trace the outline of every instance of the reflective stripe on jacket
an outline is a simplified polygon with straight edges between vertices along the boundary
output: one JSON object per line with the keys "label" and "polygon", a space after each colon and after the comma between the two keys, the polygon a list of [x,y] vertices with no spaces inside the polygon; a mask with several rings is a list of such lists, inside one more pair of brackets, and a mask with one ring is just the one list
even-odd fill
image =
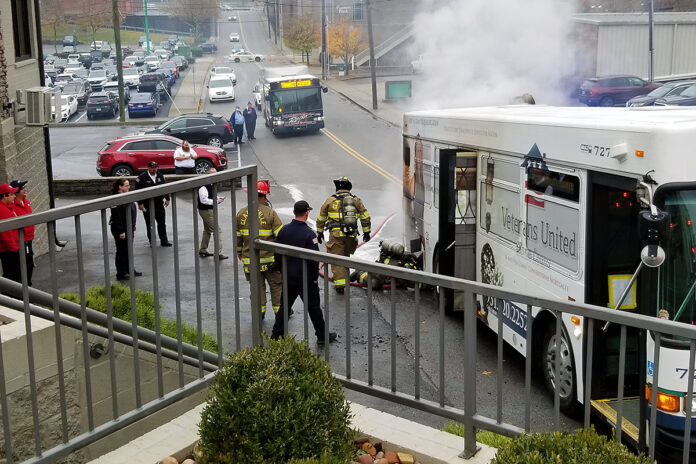
{"label": "reflective stripe on jacket", "polygon": [[[277,213],[263,200],[259,198],[259,207],[258,211],[259,223],[259,238],[262,240],[275,241],[278,233],[283,226],[282,222]],[[242,255],[242,261],[246,272],[248,272],[249,258],[249,247],[250,239],[249,234],[248,207],[244,207],[238,213],[236,217],[237,235],[237,253]],[[272,263],[274,262],[274,256],[273,252],[265,250],[259,250],[259,261],[261,265]]]}
{"label": "reflective stripe on jacket", "polygon": [[[332,195],[325,200],[320,209],[319,215],[316,222],[317,228],[317,233],[322,234],[326,228],[335,236],[346,236],[341,230],[341,222],[342,212],[340,199]],[[357,214],[357,218],[361,223],[363,233],[371,233],[371,219],[368,211],[359,197],[353,196]],[[350,191],[346,190],[337,190],[335,194],[341,196],[346,195],[350,195]],[[349,236],[355,237],[357,234],[357,230]]]}

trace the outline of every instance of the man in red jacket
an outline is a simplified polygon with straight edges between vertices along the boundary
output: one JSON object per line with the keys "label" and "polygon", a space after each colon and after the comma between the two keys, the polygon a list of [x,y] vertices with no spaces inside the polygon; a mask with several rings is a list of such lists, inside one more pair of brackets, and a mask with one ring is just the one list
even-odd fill
{"label": "man in red jacket", "polygon": [[[18,235],[17,230],[9,230],[0,233],[0,260],[3,270],[3,277],[19,282],[21,282]],[[0,220],[17,217],[12,209],[15,199],[17,189],[7,184],[0,184]]]}
{"label": "man in red jacket", "polygon": [[[15,198],[12,208],[16,215],[20,216],[32,213],[33,212],[29,201],[26,197],[27,191],[26,187],[27,181],[13,180],[10,184],[11,187],[18,189]],[[35,231],[35,225],[24,227],[24,243],[26,255],[26,260],[27,282],[30,287],[32,284],[32,276],[34,267],[33,254],[33,242]]]}

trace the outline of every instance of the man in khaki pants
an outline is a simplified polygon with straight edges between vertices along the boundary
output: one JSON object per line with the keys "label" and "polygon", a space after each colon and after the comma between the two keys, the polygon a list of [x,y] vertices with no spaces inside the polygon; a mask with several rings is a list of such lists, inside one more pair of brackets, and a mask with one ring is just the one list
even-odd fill
{"label": "man in khaki pants", "polygon": [[[222,253],[222,248],[221,231],[220,226],[215,232],[214,223],[214,210],[213,188],[212,184],[208,184],[199,188],[198,201],[198,212],[203,221],[204,228],[199,249],[199,256],[204,257],[214,256],[213,253],[208,252],[208,248],[211,235],[214,235],[218,245],[219,259],[227,259],[228,257]],[[215,168],[211,168],[205,174],[213,174],[217,172]],[[223,201],[224,197],[219,197],[216,202],[219,204]]]}
{"label": "man in khaki pants", "polygon": [[[276,270],[273,251],[259,250],[259,299],[261,306],[262,318],[265,318],[267,297],[266,292],[266,281],[271,295],[273,311],[277,314],[281,304],[282,288],[282,276],[280,271]],[[266,197],[270,192],[270,187],[266,181],[257,181],[258,199],[259,239],[274,242],[283,224],[275,210],[271,207]],[[243,207],[238,213],[236,218],[237,228],[237,249],[238,257],[243,263],[246,280],[250,282],[249,266],[250,262],[249,253],[249,244],[250,240],[249,233],[248,207]]]}

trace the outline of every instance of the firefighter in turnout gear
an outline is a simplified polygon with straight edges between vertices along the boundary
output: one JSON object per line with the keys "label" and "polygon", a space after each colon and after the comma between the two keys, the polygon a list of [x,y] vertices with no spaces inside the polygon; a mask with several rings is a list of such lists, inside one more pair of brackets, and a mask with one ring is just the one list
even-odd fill
{"label": "firefighter in turnout gear", "polygon": [[[380,241],[380,255],[376,262],[408,269],[418,270],[422,270],[422,253],[406,253],[403,244],[388,240]],[[359,270],[355,270],[350,274],[350,282],[355,282],[360,286],[365,287],[369,287],[375,290],[380,289],[390,283],[390,277]],[[399,279],[395,279],[397,286],[409,286],[413,283]]]}
{"label": "firefighter in turnout gear", "polygon": [[[336,193],[328,198],[322,205],[316,223],[319,244],[324,240],[324,231],[328,230],[330,235],[326,245],[328,253],[346,256],[350,256],[357,249],[358,221],[361,223],[364,242],[370,241],[371,223],[370,216],[361,199],[350,193],[352,189],[352,182],[345,176],[333,181],[336,188]],[[332,270],[334,287],[337,293],[344,293],[347,277],[347,268],[333,265]]]}
{"label": "firefighter in turnout gear", "polygon": [[[267,297],[266,292],[266,281],[268,284],[271,296],[273,310],[275,314],[280,309],[282,289],[282,275],[275,267],[273,251],[259,250],[259,298],[261,306],[262,318],[265,318]],[[274,241],[283,226],[282,222],[276,212],[270,205],[266,197],[270,192],[270,187],[266,181],[257,181],[258,199],[259,236],[260,240]],[[243,207],[236,216],[237,236],[237,251],[238,257],[243,263],[246,280],[250,282],[249,265],[249,245],[250,239],[249,234],[248,207]]]}

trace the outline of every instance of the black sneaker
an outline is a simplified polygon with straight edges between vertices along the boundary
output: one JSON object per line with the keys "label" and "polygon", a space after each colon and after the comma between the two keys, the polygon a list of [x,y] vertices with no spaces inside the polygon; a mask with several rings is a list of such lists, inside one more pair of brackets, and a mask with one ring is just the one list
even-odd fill
{"label": "black sneaker", "polygon": [[[336,341],[337,337],[337,336],[336,332],[330,332],[329,335],[329,343],[332,343]],[[325,346],[325,339],[323,338],[318,338],[317,341],[318,344],[323,346],[324,344]]]}
{"label": "black sneaker", "polygon": [[130,279],[130,275],[128,274],[124,274],[120,275],[117,275],[116,278],[118,280],[128,280]]}
{"label": "black sneaker", "polygon": [[166,241],[165,242],[161,242],[161,246],[164,247],[171,247],[174,245],[170,242]]}
{"label": "black sneaker", "polygon": [[138,271],[134,271],[134,276],[138,277],[143,275],[143,273]]}
{"label": "black sneaker", "polygon": [[335,287],[336,294],[344,294],[345,292],[345,288],[343,286],[339,286]]}

